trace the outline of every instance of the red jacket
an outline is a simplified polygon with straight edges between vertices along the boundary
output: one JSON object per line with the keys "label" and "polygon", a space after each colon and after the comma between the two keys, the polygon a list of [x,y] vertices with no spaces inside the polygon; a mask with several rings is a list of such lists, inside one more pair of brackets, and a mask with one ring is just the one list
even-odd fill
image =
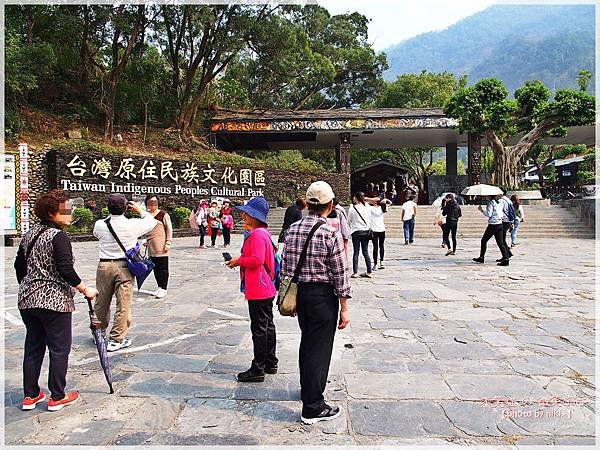
{"label": "red jacket", "polygon": [[[274,250],[271,235],[268,229],[263,227],[254,229],[244,242],[242,249],[242,253],[237,262],[241,269],[240,277],[244,280],[245,290],[245,296],[247,300],[263,300],[275,297],[276,291],[271,275],[269,273],[274,275],[275,271]],[[265,267],[265,264],[269,269],[268,273]]]}

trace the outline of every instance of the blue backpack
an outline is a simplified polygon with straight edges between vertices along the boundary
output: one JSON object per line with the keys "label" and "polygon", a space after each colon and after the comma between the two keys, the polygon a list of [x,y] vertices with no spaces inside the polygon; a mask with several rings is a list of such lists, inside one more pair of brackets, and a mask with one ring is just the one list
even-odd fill
{"label": "blue backpack", "polygon": [[270,277],[276,289],[278,290],[280,285],[281,279],[281,272],[282,258],[278,251],[276,246],[273,242],[272,238],[269,239],[272,245],[274,254],[274,258],[275,272],[276,273],[272,274],[266,262],[264,264],[265,269]]}
{"label": "blue backpack", "polygon": [[507,217],[509,222],[514,223],[514,222],[516,218],[516,213],[513,205],[512,202],[508,201],[505,201],[505,202],[508,206],[506,213]]}

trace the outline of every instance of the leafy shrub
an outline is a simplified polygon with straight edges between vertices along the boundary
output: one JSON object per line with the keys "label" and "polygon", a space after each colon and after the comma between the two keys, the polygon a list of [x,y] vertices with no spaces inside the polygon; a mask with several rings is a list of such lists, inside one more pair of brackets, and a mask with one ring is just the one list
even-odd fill
{"label": "leafy shrub", "polygon": [[52,141],[51,145],[54,150],[58,150],[82,152],[97,152],[116,155],[123,155],[125,150],[113,146],[95,143],[84,139],[76,139],[70,140],[62,139]]}
{"label": "leafy shrub", "polygon": [[189,223],[188,221],[191,211],[188,207],[177,207],[173,209],[171,216],[174,228],[189,228]]}

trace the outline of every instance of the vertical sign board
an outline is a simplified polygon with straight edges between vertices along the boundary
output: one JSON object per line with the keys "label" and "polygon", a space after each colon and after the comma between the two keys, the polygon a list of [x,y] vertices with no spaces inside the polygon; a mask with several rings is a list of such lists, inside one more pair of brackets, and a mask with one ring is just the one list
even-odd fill
{"label": "vertical sign board", "polygon": [[0,228],[5,231],[11,230],[16,232],[16,201],[16,154],[4,153],[0,162],[0,174],[2,174],[1,184],[2,188],[1,190],[2,194],[0,198]]}
{"label": "vertical sign board", "polygon": [[20,231],[22,235],[29,230],[29,196],[28,173],[28,145],[24,143],[18,145],[19,152],[20,184],[20,222],[21,226]]}

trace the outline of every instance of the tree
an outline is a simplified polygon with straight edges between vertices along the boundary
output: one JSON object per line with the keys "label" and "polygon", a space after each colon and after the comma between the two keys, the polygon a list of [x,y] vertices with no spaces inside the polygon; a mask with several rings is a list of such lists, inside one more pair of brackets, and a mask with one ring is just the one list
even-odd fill
{"label": "tree", "polygon": [[358,13],[331,16],[325,8],[314,5],[281,7],[253,29],[248,41],[248,48],[235,59],[227,70],[227,75],[242,81],[253,105],[258,108],[269,109],[287,108],[297,110],[342,107],[348,107],[372,100],[383,84],[382,73],[387,67],[385,53],[376,54],[368,42],[368,18]]}
{"label": "tree", "polygon": [[453,74],[448,72],[434,73],[424,70],[419,74],[404,74],[399,76],[395,81],[386,83],[379,94],[375,104],[376,107],[383,108],[391,107],[396,108],[413,108],[442,107],[446,101],[448,101],[457,90],[465,87],[467,82],[466,76],[462,76],[457,79]]}
{"label": "tree", "polygon": [[[508,93],[502,81],[492,78],[481,80],[471,87],[459,89],[446,104],[444,108],[445,114],[458,120],[460,133],[466,132],[482,134],[493,150],[494,155],[496,183],[507,187],[519,185],[519,167],[521,160],[533,145],[545,136],[564,136],[567,132],[566,127],[593,124],[595,119],[595,98],[585,92],[568,89],[558,90],[550,102],[551,91],[540,81],[528,81],[515,92],[515,100],[508,99]],[[506,139],[519,133],[524,133],[515,145],[509,146],[505,144]]]}
{"label": "tree", "polygon": [[577,83],[580,89],[580,91],[584,91],[583,92],[587,91],[590,80],[593,78],[593,74],[587,70],[583,69],[582,68],[579,72],[577,79]]}

